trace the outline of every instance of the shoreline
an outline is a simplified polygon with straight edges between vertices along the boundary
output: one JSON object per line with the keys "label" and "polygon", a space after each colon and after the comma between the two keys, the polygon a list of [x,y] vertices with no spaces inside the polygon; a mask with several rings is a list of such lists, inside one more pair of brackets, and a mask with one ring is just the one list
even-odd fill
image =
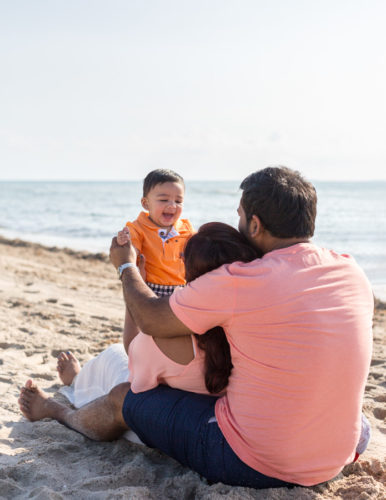
{"label": "shoreline", "polygon": [[[105,245],[95,245],[95,247],[90,250],[84,250],[82,243],[76,244],[72,247],[67,245],[65,242],[69,241],[74,243],[74,240],[65,239],[53,237],[41,238],[38,237],[30,239],[23,239],[16,237],[7,236],[7,231],[5,231],[5,235],[0,231],[0,244],[8,244],[12,246],[32,246],[37,245],[38,247],[47,248],[56,252],[63,251],[71,255],[76,255],[84,259],[93,258],[96,254],[101,260],[105,259],[109,263],[108,251],[110,250],[108,244],[106,250],[102,250],[100,249],[107,246]],[[385,302],[386,304],[386,280],[384,284],[371,284],[373,289],[374,296],[376,301]],[[53,245],[48,243],[50,240],[55,241],[62,241],[63,245],[57,243]]]}
{"label": "shoreline", "polygon": [[82,364],[112,343],[120,341],[124,312],[121,285],[105,253],[95,253],[65,249],[19,240],[9,240],[0,235],[0,316],[2,327],[0,350],[1,375],[0,380],[0,480],[3,497],[16,499],[35,498],[105,498],[203,498],[210,499],[227,498],[231,499],[306,500],[337,498],[347,499],[360,498],[382,499],[386,497],[386,303],[377,299],[374,321],[374,351],[364,399],[364,412],[371,422],[373,435],[369,447],[357,463],[347,466],[333,481],[310,488],[284,488],[260,491],[218,484],[210,485],[198,475],[157,451],[121,439],[110,443],[95,443],[54,421],[48,420],[30,423],[20,414],[17,403],[20,388],[30,376],[55,399],[65,401],[58,391],[61,386],[56,373],[56,356],[63,350],[72,350]]}

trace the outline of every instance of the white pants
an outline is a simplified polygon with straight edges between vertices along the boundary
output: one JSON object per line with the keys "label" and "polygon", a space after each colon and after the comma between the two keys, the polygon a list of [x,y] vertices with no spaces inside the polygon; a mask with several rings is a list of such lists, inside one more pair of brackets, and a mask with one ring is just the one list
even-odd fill
{"label": "white pants", "polygon": [[[77,409],[96,399],[109,393],[112,388],[121,383],[128,381],[129,372],[128,367],[128,358],[123,346],[123,344],[113,344],[97,356],[86,363],[74,379],[71,386],[63,386],[60,391]],[[125,433],[124,437],[133,442],[142,443],[133,431],[130,430]]]}

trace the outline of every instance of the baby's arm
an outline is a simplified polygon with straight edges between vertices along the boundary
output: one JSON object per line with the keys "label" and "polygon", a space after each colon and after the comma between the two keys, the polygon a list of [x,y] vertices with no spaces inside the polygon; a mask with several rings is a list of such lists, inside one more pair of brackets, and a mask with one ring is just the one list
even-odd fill
{"label": "baby's arm", "polygon": [[118,232],[117,239],[118,244],[121,246],[125,245],[126,244],[130,241],[130,236],[129,229],[126,225],[122,230]]}

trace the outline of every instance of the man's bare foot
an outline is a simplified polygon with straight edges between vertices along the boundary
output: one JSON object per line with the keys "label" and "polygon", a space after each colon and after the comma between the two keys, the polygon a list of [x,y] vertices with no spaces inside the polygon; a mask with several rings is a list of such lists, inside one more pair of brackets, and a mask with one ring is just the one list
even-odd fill
{"label": "man's bare foot", "polygon": [[63,384],[68,386],[72,384],[74,377],[81,371],[81,367],[78,361],[73,354],[69,351],[65,352],[61,352],[58,357],[57,368],[58,373],[59,377]]}
{"label": "man's bare foot", "polygon": [[51,417],[49,396],[45,392],[38,388],[36,384],[30,379],[29,379],[21,390],[19,399],[18,400],[20,410],[27,419],[31,421],[42,420],[40,419]]}

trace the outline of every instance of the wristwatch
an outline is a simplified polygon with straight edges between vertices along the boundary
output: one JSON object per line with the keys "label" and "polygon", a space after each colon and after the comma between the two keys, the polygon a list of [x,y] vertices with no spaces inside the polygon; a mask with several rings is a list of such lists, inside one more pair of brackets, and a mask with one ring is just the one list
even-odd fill
{"label": "wristwatch", "polygon": [[138,269],[136,265],[134,263],[130,263],[128,262],[119,266],[117,270],[118,271],[118,275],[119,279],[122,279],[122,274],[125,269],[130,267],[134,267]]}

